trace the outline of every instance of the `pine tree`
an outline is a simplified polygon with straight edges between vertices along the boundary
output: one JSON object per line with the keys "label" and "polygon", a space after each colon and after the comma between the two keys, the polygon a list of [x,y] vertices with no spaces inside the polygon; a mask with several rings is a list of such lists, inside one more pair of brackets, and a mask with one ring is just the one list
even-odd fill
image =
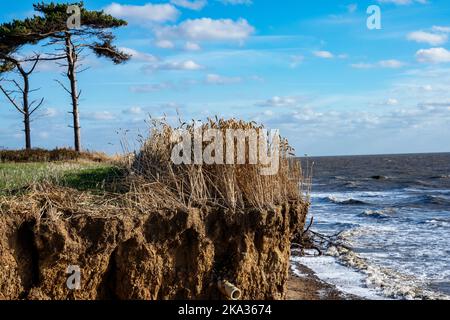
{"label": "pine tree", "polygon": [[[42,58],[40,54],[35,54],[31,57],[25,58],[18,58],[18,52],[23,46],[36,43],[48,36],[42,32],[43,23],[43,19],[39,17],[35,17],[22,20],[15,20],[10,23],[4,23],[0,25],[0,76],[16,70],[22,79],[21,85],[16,79],[10,79],[0,78],[0,84],[0,89],[15,109],[22,114],[23,118],[25,137],[25,149],[31,149],[31,116],[42,106],[44,99],[29,102],[29,94],[34,90],[30,89],[30,82],[29,78],[35,69],[40,60],[53,60],[57,57],[50,57]],[[8,88],[1,83],[11,83],[12,89]],[[15,99],[17,94],[22,97],[20,102]],[[25,66],[31,62],[31,66],[27,71]]]}
{"label": "pine tree", "polygon": [[[84,2],[79,2],[68,4],[58,4],[54,3],[46,4],[42,2],[34,5],[35,10],[43,15],[43,24],[38,26],[39,34],[48,36],[50,38],[49,45],[57,46],[56,50],[65,55],[66,59],[65,67],[67,68],[66,75],[70,84],[69,88],[59,81],[64,90],[70,94],[72,103],[73,127],[74,133],[74,146],[76,151],[81,151],[81,146],[79,112],[79,100],[81,93],[77,87],[77,73],[81,72],[80,55],[84,49],[88,49],[95,53],[98,57],[106,57],[116,64],[124,63],[131,57],[120,51],[113,43],[115,38],[110,29],[126,26],[127,22],[123,20],[115,18],[101,11],[91,11],[84,8]],[[80,24],[74,27],[70,22],[73,7],[78,9],[80,16],[73,19],[79,20]]]}

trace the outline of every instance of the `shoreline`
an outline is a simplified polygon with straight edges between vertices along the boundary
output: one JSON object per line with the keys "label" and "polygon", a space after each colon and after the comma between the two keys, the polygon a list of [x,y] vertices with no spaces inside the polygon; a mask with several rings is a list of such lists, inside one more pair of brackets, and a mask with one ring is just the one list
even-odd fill
{"label": "shoreline", "polygon": [[302,276],[296,275],[292,269],[292,263],[289,270],[289,279],[287,285],[287,291],[285,300],[308,300],[312,301],[319,300],[364,300],[364,298],[354,295],[345,293],[336,288],[336,286],[325,282],[318,277],[313,270],[299,263],[295,263],[295,268]]}

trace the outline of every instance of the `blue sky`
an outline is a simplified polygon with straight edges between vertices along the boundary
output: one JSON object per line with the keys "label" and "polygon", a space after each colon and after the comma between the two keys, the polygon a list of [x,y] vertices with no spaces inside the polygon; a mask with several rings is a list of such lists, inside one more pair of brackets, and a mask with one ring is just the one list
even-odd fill
{"label": "blue sky", "polygon": [[[236,117],[260,122],[286,136],[299,154],[326,155],[431,152],[450,152],[450,44],[450,2],[443,0],[302,1],[236,0],[176,0],[163,2],[135,1],[86,1],[87,9],[102,9],[129,22],[127,27],[116,31],[118,46],[134,56],[126,65],[117,66],[89,54],[83,63],[91,68],[79,76],[79,85],[83,92],[80,103],[83,147],[113,153],[123,150],[120,141],[125,139],[131,149],[135,147],[137,134],[145,135],[147,127],[145,120],[148,116],[159,117],[165,114],[170,121],[175,121],[177,109],[184,119],[203,119],[210,116]],[[72,146],[70,107],[69,98],[53,79],[65,80],[54,63],[42,63],[31,79],[33,87],[42,89],[32,94],[35,98],[46,96],[45,105],[32,124],[34,147]],[[0,147],[19,148],[24,146],[20,115],[0,96]],[[32,0],[2,3],[0,22],[32,15]],[[382,30],[369,30],[366,25],[367,7],[375,4],[381,8]],[[24,48],[23,54],[30,53],[32,48]]]}

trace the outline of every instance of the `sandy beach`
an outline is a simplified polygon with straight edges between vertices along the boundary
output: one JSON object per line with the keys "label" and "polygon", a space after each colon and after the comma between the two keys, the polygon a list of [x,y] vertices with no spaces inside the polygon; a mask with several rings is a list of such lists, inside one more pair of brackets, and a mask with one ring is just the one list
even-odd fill
{"label": "sandy beach", "polygon": [[287,286],[287,291],[286,300],[358,300],[362,298],[344,293],[340,291],[334,286],[319,279],[312,270],[303,265],[297,264],[296,267],[302,276],[297,276],[291,269]]}

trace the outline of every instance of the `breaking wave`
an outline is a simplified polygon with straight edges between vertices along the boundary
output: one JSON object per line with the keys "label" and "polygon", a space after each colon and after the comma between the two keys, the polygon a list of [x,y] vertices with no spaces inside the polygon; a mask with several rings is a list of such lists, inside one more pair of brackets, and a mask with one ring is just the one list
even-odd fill
{"label": "breaking wave", "polygon": [[411,275],[407,275],[391,269],[371,264],[368,261],[352,251],[344,248],[331,247],[326,254],[334,257],[342,264],[363,273],[366,277],[365,284],[368,288],[374,289],[381,293],[388,298],[413,300],[414,299],[437,300],[445,299],[446,300],[450,299],[450,296],[432,291],[425,288],[425,284],[420,280]]}
{"label": "breaking wave", "polygon": [[367,209],[369,210],[365,210],[358,216],[362,217],[381,218],[388,218],[394,214],[396,209],[390,208],[386,209],[378,210],[373,210]]}
{"label": "breaking wave", "polygon": [[326,201],[341,205],[365,205],[369,203],[356,199],[352,198],[344,199],[339,199],[333,196],[329,196],[325,198]]}
{"label": "breaking wave", "polygon": [[450,206],[450,199],[446,198],[442,196],[434,195],[422,195],[411,201],[411,204],[422,205],[433,205],[446,206]]}

